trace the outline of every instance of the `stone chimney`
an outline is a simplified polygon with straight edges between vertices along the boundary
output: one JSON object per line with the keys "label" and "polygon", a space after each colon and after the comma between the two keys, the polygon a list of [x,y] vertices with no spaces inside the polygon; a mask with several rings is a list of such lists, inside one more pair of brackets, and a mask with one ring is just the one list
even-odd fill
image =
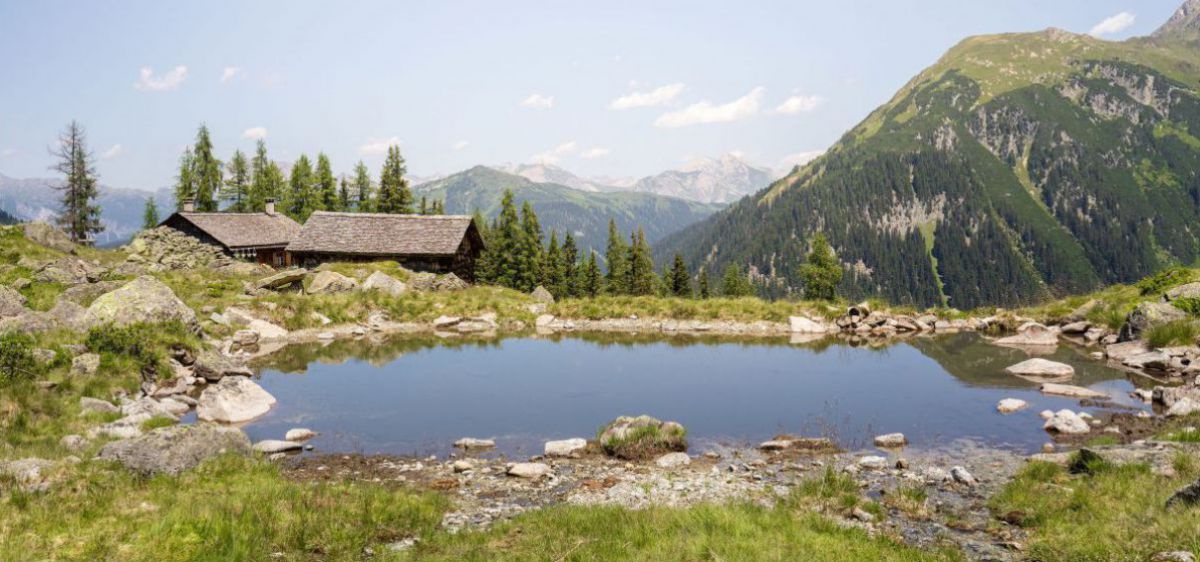
{"label": "stone chimney", "polygon": [[195,200],[190,198],[182,201],[182,206],[181,208],[182,212],[195,212]]}
{"label": "stone chimney", "polygon": [[266,214],[271,215],[275,215],[276,211],[275,207],[276,201],[274,198],[268,198],[265,202],[265,210]]}

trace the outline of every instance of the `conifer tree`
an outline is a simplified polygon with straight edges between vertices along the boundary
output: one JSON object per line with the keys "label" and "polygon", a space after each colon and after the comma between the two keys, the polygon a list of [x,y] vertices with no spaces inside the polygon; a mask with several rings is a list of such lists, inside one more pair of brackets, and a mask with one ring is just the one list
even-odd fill
{"label": "conifer tree", "polygon": [[614,220],[610,219],[608,230],[608,240],[605,257],[607,263],[606,286],[609,293],[615,295],[629,294],[628,278],[629,274],[628,250],[621,235],[618,231]]}
{"label": "conifer tree", "polygon": [[730,298],[739,298],[753,295],[754,290],[747,276],[743,274],[741,268],[735,264],[729,264],[725,270],[721,280],[721,295]]}
{"label": "conifer tree", "polygon": [[521,262],[521,269],[518,273],[518,284],[512,288],[527,292],[531,291],[536,287],[544,256],[544,252],[542,244],[542,231],[537,216],[530,202],[526,201],[522,204],[521,217],[521,235],[518,240],[518,255]]}
{"label": "conifer tree", "polygon": [[250,189],[250,171],[246,157],[240,150],[236,150],[229,163],[228,174],[221,195],[221,199],[229,203],[227,210],[231,212],[248,212],[248,193]]}
{"label": "conifer tree", "polygon": [[354,210],[349,185],[348,179],[344,174],[340,178],[340,185],[338,195],[338,210],[343,211],[349,211]]}
{"label": "conifer tree", "polygon": [[151,229],[157,227],[160,221],[157,205],[154,197],[148,197],[145,203],[143,215],[143,229]]}
{"label": "conifer tree", "polygon": [[594,298],[600,295],[603,290],[602,284],[603,280],[597,260],[597,253],[593,250],[589,255],[587,262],[580,270],[581,281],[580,285],[581,294]]}
{"label": "conifer tree", "polygon": [[578,277],[579,265],[579,260],[578,249],[572,233],[568,231],[562,246],[562,279],[563,287],[562,289],[564,297],[575,298],[580,296],[580,285]]}
{"label": "conifer tree", "polygon": [[310,161],[306,155],[301,155],[293,165],[289,181],[288,198],[286,212],[294,219],[301,223],[305,222],[316,206],[317,195],[314,190],[313,172]]}
{"label": "conifer tree", "polygon": [[484,243],[484,249],[476,260],[476,279],[482,283],[496,283],[495,262],[497,243],[494,225],[490,224],[477,209],[473,217],[473,219]]}
{"label": "conifer tree", "polygon": [[706,267],[702,268],[699,274],[698,282],[699,298],[703,299],[707,299],[711,296],[710,292],[709,279]]}
{"label": "conifer tree", "polygon": [[354,172],[353,188],[357,202],[357,210],[360,212],[374,212],[375,207],[373,198],[372,181],[366,166],[361,160],[355,165]]}
{"label": "conifer tree", "polygon": [[488,249],[490,256],[493,282],[499,285],[521,290],[521,269],[526,266],[520,251],[521,240],[524,235],[511,190],[506,190],[502,198],[501,209],[494,226],[491,230],[491,240]]}
{"label": "conifer tree", "polygon": [[194,159],[191,147],[186,147],[180,158],[179,169],[174,190],[174,197],[176,202],[177,210],[182,210],[185,202],[189,200],[195,201],[197,189],[193,161]]}
{"label": "conifer tree", "polygon": [[655,294],[656,290],[657,279],[654,270],[650,248],[645,239],[643,230],[639,228],[631,237],[628,265],[629,269],[627,285],[629,289],[629,294],[641,296]]}
{"label": "conifer tree", "polygon": [[223,185],[222,168],[222,163],[215,158],[209,131],[206,126],[202,124],[197,134],[196,142],[192,154],[193,175],[195,183],[195,200],[197,212],[213,212],[218,210],[217,199]]}
{"label": "conifer tree", "polygon": [[803,280],[805,285],[805,298],[812,300],[833,300],[836,296],[836,289],[843,276],[844,272],[825,236],[819,232],[813,239],[811,252],[807,255],[806,262],[800,268],[800,276]]}
{"label": "conifer tree", "polygon": [[273,164],[268,157],[264,140],[257,140],[255,153],[250,163],[250,185],[247,191],[245,207],[248,212],[260,212],[264,210],[266,198],[279,198],[279,186],[283,178],[271,178],[270,168]]}
{"label": "conifer tree", "polygon": [[100,207],[95,203],[98,196],[98,180],[92,156],[87,147],[86,132],[78,122],[72,120],[59,136],[58,145],[52,149],[52,155],[58,161],[50,168],[64,175],[63,182],[54,188],[61,193],[60,200],[62,209],[58,217],[58,223],[75,243],[91,243],[94,234],[101,232],[104,228],[100,220]]}
{"label": "conifer tree", "polygon": [[337,211],[339,204],[336,179],[332,171],[332,167],[329,158],[323,153],[318,153],[314,181],[314,191],[316,195],[313,202],[312,210],[326,210]]}
{"label": "conifer tree", "polygon": [[565,269],[562,262],[563,258],[559,245],[556,231],[552,231],[548,247],[545,252],[541,265],[541,278],[540,283],[557,298],[562,298],[566,296],[563,274]]}
{"label": "conifer tree", "polygon": [[429,215],[429,208],[428,204],[427,197],[423,195],[420,200],[418,214],[423,215]]}
{"label": "conifer tree", "polygon": [[377,206],[378,212],[396,214],[411,214],[413,210],[413,195],[408,185],[406,164],[398,146],[390,146],[381,173],[380,185]]}
{"label": "conifer tree", "polygon": [[673,296],[690,298],[693,296],[692,291],[690,276],[683,258],[680,253],[675,253],[674,260],[671,268],[667,277],[669,290]]}
{"label": "conifer tree", "polygon": [[431,210],[431,214],[436,215],[445,215],[444,200],[438,199],[433,201],[432,209]]}

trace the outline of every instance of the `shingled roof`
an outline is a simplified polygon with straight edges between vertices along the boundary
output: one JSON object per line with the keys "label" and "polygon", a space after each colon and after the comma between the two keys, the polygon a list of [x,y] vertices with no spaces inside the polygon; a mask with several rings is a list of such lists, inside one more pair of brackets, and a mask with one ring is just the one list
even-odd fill
{"label": "shingled roof", "polygon": [[286,249],[290,252],[345,254],[371,256],[416,255],[427,256],[454,255],[466,236],[479,237],[471,216],[434,216],[331,212],[317,211],[308,218],[300,233]]}
{"label": "shingled roof", "polygon": [[178,216],[211,236],[227,248],[233,249],[259,247],[286,246],[301,232],[301,225],[283,214],[253,213],[230,213],[178,212]]}

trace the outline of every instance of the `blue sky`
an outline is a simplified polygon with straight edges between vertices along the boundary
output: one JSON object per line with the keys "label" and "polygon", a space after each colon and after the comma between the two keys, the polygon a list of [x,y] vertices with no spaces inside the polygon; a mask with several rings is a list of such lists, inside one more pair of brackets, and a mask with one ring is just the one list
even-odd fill
{"label": "blue sky", "polygon": [[340,173],[362,158],[376,174],[386,143],[399,142],[414,174],[450,173],[480,163],[549,161],[585,175],[638,176],[673,168],[692,158],[738,151],[753,162],[777,167],[800,154],[823,149],[961,38],[973,34],[1058,28],[1087,33],[1107,19],[1105,39],[1147,34],[1167,19],[1182,0],[864,0],[767,2],[655,1],[570,2],[566,1],[290,2],[20,2],[6,0],[0,8],[0,171],[14,177],[47,176],[47,148],[65,123],[74,117],[86,125],[104,184],[148,188],[171,185],[180,152],[202,121],[209,125],[220,157],[253,148],[255,136],[263,134],[274,158],[289,161],[303,153],[327,152]]}

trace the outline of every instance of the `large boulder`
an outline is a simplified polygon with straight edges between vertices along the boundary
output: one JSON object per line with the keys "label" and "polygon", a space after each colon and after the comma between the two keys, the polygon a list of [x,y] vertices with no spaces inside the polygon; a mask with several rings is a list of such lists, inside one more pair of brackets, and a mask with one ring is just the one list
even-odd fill
{"label": "large boulder", "polygon": [[336,272],[327,270],[318,272],[312,279],[305,291],[308,294],[332,294],[352,291],[358,287],[358,282],[351,278]]}
{"label": "large boulder", "polygon": [[789,318],[789,322],[790,332],[794,334],[824,334],[829,331],[829,327],[822,323],[803,316],[795,316]]}
{"label": "large boulder", "polygon": [[1004,369],[1011,374],[1032,379],[1049,379],[1054,380],[1071,378],[1075,372],[1074,368],[1069,365],[1040,358],[1033,358]]}
{"label": "large boulder", "polygon": [[107,444],[101,450],[97,458],[118,462],[134,472],[147,475],[158,474],[175,475],[195,467],[205,460],[221,454],[232,454],[247,456],[251,454],[250,440],[240,429],[224,427],[208,424],[196,424],[156,429],[144,435]]}
{"label": "large boulder", "polygon": [[544,444],[544,456],[549,457],[570,457],[575,456],[583,452],[587,447],[587,441],[582,438],[572,438],[563,440],[549,441]]}
{"label": "large boulder", "polygon": [[448,273],[437,278],[432,287],[433,291],[446,292],[464,290],[469,288],[469,284],[453,273]]}
{"label": "large boulder", "polygon": [[123,281],[114,280],[110,281],[101,281],[94,283],[80,284],[69,287],[59,296],[60,300],[63,300],[84,306],[90,305],[94,300],[105,293],[110,292],[119,288],[124,285]]}
{"label": "large boulder", "polygon": [[44,265],[33,275],[34,281],[72,285],[98,282],[106,272],[104,268],[95,263],[72,257],[64,257]]}
{"label": "large boulder", "polygon": [[665,422],[646,415],[635,417],[621,416],[599,430],[598,441],[606,454],[620,458],[632,460],[653,458],[668,452],[683,452],[687,450],[686,430],[681,424],[671,421]]}
{"label": "large boulder", "polygon": [[118,289],[100,296],[88,307],[85,320],[89,325],[96,326],[110,324],[121,326],[139,323],[159,323],[173,321],[178,321],[194,329],[197,325],[195,312],[185,304],[164,284],[153,277],[143,276],[131,281]]}
{"label": "large boulder", "polygon": [[261,387],[246,377],[228,377],[220,380],[217,384],[209,385],[201,394],[197,409],[197,415],[200,420],[228,423],[239,423],[251,420],[267,413],[276,402],[275,398]]}
{"label": "large boulder", "polygon": [[1168,302],[1185,299],[1200,299],[1200,281],[1179,286],[1168,290],[1164,295],[1164,300]]}
{"label": "large boulder", "polygon": [[195,375],[203,378],[210,382],[216,382],[228,376],[252,376],[253,372],[245,363],[227,356],[215,350],[203,350],[196,357],[194,365]]}
{"label": "large boulder", "polygon": [[1052,414],[1046,421],[1043,427],[1046,431],[1064,434],[1085,434],[1090,432],[1091,428],[1087,421],[1078,414],[1070,410],[1064,409]]}
{"label": "large boulder", "polygon": [[252,285],[255,289],[277,290],[290,286],[301,281],[308,275],[308,271],[303,269],[289,269],[259,280]]}
{"label": "large boulder", "polygon": [[1111,398],[1106,393],[1079,386],[1050,383],[1040,385],[1040,391],[1044,394],[1050,395],[1084,399],[1106,399]]}
{"label": "large boulder", "polygon": [[17,291],[7,286],[0,285],[0,318],[5,318],[21,316],[29,312],[29,309],[26,307],[27,299]]}
{"label": "large boulder", "polygon": [[43,222],[31,222],[23,225],[23,231],[25,238],[34,243],[61,252],[72,253],[77,249],[75,245],[67,234],[61,230]]}
{"label": "large boulder", "polygon": [[1126,322],[1122,327],[1119,336],[1121,341],[1132,341],[1140,338],[1147,332],[1155,327],[1160,326],[1189,318],[1187,313],[1168,303],[1158,302],[1140,303],[1127,317]]}
{"label": "large boulder", "polygon": [[530,296],[536,301],[548,304],[553,304],[555,300],[554,296],[543,286],[539,285],[531,292]]}
{"label": "large boulder", "polygon": [[437,280],[436,274],[425,272],[420,272],[410,275],[408,284],[409,288],[415,291],[425,292],[434,290],[434,285]]}
{"label": "large boulder", "polygon": [[999,339],[994,342],[1000,345],[1024,347],[1023,346],[1058,346],[1058,333],[1054,330],[1047,327],[1041,324],[1031,322],[1021,326],[1018,330],[1017,334]]}
{"label": "large boulder", "polygon": [[380,271],[376,271],[366,278],[360,289],[366,291],[378,291],[388,295],[397,297],[402,295],[406,292],[407,288],[405,284],[399,280],[387,274]]}

